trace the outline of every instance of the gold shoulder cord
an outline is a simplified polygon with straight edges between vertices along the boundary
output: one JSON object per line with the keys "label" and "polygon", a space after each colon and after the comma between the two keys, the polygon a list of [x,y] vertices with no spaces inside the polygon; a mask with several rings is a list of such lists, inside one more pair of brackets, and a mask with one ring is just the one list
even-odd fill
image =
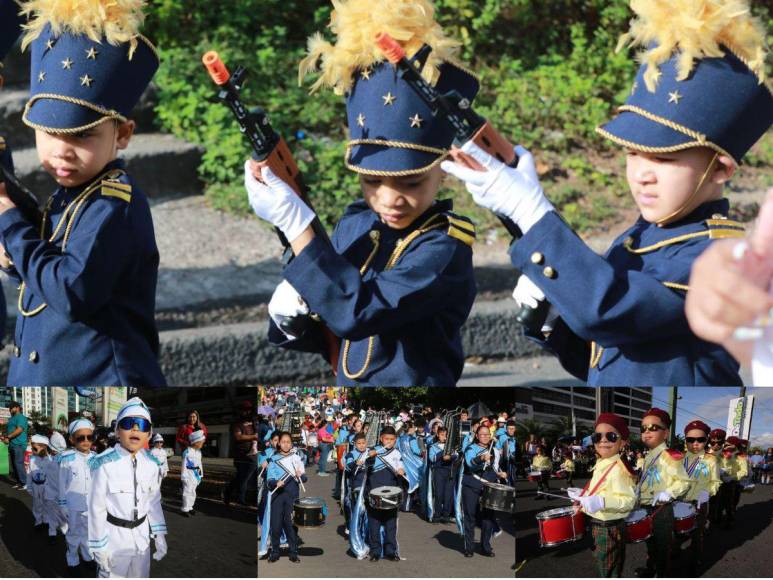
{"label": "gold shoulder cord", "polygon": [[[107,173],[95,180],[93,184],[80,193],[66,208],[53,233],[48,240],[50,243],[55,241],[65,223],[67,223],[63,237],[61,250],[64,252],[71,233],[76,218],[86,200],[96,191],[102,186],[102,182]],[[26,288],[26,283],[22,282],[19,289],[19,295],[17,305],[19,312],[25,317],[32,317],[40,313],[47,307],[46,302],[33,309],[28,311],[23,309],[23,299]],[[45,239],[45,231],[46,223],[51,204],[53,198],[50,198],[44,211],[41,223],[40,235],[41,239]]]}
{"label": "gold shoulder cord", "polygon": [[[429,231],[446,225],[444,222],[434,223],[443,214],[436,214],[425,222],[417,229],[397,244],[385,268],[385,271],[392,269],[412,242],[421,235]],[[347,379],[354,380],[363,376],[369,367],[372,358],[375,341],[375,336],[368,337],[368,346],[365,361],[361,369],[353,374],[348,367],[348,359],[351,341],[347,339],[344,340],[343,356],[342,361],[342,370]],[[361,276],[366,273],[379,248],[380,242],[380,233],[376,230],[370,232],[370,235],[373,245],[372,251],[360,269]]]}

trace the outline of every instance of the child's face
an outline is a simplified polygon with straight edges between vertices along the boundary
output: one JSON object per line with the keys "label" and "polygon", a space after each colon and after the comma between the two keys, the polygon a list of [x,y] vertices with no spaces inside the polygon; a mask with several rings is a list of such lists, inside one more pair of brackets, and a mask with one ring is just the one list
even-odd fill
{"label": "child's face", "polygon": [[695,439],[705,439],[701,442],[699,441],[687,442],[687,447],[690,452],[695,453],[699,453],[703,452],[706,446],[707,436],[705,432],[699,429],[692,429],[687,432],[685,436],[686,438]]}
{"label": "child's face", "polygon": [[40,457],[45,457],[48,453],[48,448],[45,444],[34,443],[31,445],[33,454]]}
{"label": "child's face", "polygon": [[643,418],[642,421],[642,427],[649,425],[654,425],[659,427],[659,429],[652,431],[644,431],[642,428],[642,440],[649,449],[653,449],[657,447],[666,440],[669,434],[669,430],[665,426],[660,418],[656,416],[651,415]]}
{"label": "child's face", "polygon": [[109,120],[83,132],[72,135],[51,134],[36,129],[36,145],[39,159],[43,167],[61,187],[76,187],[93,179],[107,164],[115,159],[119,150],[126,149],[133,134],[135,124],[132,120],[125,123],[116,123]]}
{"label": "child's face", "polygon": [[194,448],[195,449],[201,449],[203,446],[205,442],[205,440],[200,440],[190,446]]}
{"label": "child's face", "polygon": [[364,452],[367,448],[365,439],[360,439],[356,441],[355,446],[356,444],[356,449],[360,452]]}
{"label": "child's face", "polygon": [[444,432],[438,431],[437,435],[438,437],[438,441],[441,443],[445,443],[447,440],[447,432]]}
{"label": "child's face", "polygon": [[508,426],[507,429],[507,434],[510,436],[514,436],[515,434],[515,426]]}
{"label": "child's face", "polygon": [[693,196],[714,155],[714,151],[705,147],[696,147],[677,152],[654,154],[628,150],[626,159],[627,179],[634,200],[644,219],[651,223],[656,223],[680,210],[689,203],[683,216],[689,213],[706,201],[721,198],[722,184],[728,180],[734,171],[734,166],[729,158],[721,157],[722,163],[715,163],[697,194]]}
{"label": "child's face", "polygon": [[[596,426],[595,433],[605,433],[604,439],[594,444],[595,449],[602,459],[610,458],[619,453],[623,445],[623,441],[619,433],[615,428],[608,424],[601,423]],[[617,435],[617,439],[614,443],[610,443],[607,438],[609,433],[614,433]]]}
{"label": "child's face", "polygon": [[409,226],[432,205],[437,195],[443,176],[442,170],[438,166],[422,174],[399,177],[385,177],[366,175],[360,175],[361,186],[365,199],[371,209],[378,214],[382,222],[392,229],[403,229]]}
{"label": "child's face", "polygon": [[164,444],[164,442],[162,441],[158,441],[154,443],[154,447],[158,449],[159,449],[163,448]]}
{"label": "child's face", "polygon": [[130,430],[117,428],[117,433],[121,446],[131,453],[135,453],[144,448],[149,440],[150,434],[149,432],[140,431],[136,425]]}
{"label": "child's face", "polygon": [[385,448],[390,449],[394,446],[396,439],[395,435],[389,434],[385,434],[381,436],[381,443]]}
{"label": "child's face", "polygon": [[90,450],[93,438],[93,431],[90,429],[79,429],[73,433],[70,437],[71,442],[77,450],[84,453]]}
{"label": "child's face", "polygon": [[290,437],[282,437],[279,442],[279,446],[280,450],[284,453],[288,453],[292,447],[292,441]]}

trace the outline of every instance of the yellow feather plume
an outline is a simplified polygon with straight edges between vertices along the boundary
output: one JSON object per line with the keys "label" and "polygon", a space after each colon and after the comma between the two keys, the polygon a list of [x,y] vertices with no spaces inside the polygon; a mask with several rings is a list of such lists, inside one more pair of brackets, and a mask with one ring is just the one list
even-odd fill
{"label": "yellow feather plume", "polygon": [[401,44],[410,57],[426,43],[434,49],[422,74],[428,82],[435,83],[439,77],[439,67],[445,61],[452,61],[460,43],[447,37],[434,18],[434,7],[429,0],[331,0],[334,7],[329,27],[337,37],[335,45],[327,42],[319,32],[308,39],[308,55],[299,64],[299,84],[310,73],[320,69],[322,75],[312,86],[311,93],[322,87],[330,87],[338,94],[344,94],[353,86],[355,71],[367,69],[385,60],[374,39],[377,33],[386,32]]}
{"label": "yellow feather plume", "polygon": [[30,18],[22,44],[23,50],[41,34],[46,25],[50,23],[55,36],[65,32],[77,35],[85,35],[97,43],[104,39],[112,45],[118,45],[126,42],[130,42],[130,54],[134,53],[137,43],[137,37],[144,20],[143,8],[146,0],[26,0],[22,5],[22,13]]}
{"label": "yellow feather plume", "polygon": [[655,42],[656,47],[642,53],[639,58],[647,67],[644,77],[647,88],[654,93],[660,75],[659,66],[671,58],[678,50],[677,67],[677,80],[685,80],[693,69],[695,61],[702,58],[723,56],[721,44],[731,51],[749,67],[759,78],[762,84],[765,80],[765,62],[767,51],[765,44],[765,33],[762,24],[752,16],[748,0],[631,0],[631,7],[636,16],[631,22],[630,30],[619,39],[618,51],[625,45],[646,47]]}

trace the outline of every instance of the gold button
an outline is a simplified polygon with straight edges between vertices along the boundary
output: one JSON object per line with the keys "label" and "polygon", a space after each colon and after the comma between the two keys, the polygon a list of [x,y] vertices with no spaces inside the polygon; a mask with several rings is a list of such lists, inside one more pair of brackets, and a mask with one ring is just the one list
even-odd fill
{"label": "gold button", "polygon": [[550,279],[554,279],[555,278],[557,274],[555,270],[552,267],[548,266],[543,269],[543,272],[544,276]]}
{"label": "gold button", "polygon": [[544,256],[542,253],[538,252],[534,252],[531,256],[531,262],[536,265],[541,264],[544,262]]}
{"label": "gold button", "polygon": [[31,351],[29,355],[29,361],[33,363],[37,363],[39,358],[38,353],[35,351]]}
{"label": "gold button", "polygon": [[15,345],[13,350],[14,354],[17,358],[20,357],[21,353],[21,350],[19,346],[17,345]]}

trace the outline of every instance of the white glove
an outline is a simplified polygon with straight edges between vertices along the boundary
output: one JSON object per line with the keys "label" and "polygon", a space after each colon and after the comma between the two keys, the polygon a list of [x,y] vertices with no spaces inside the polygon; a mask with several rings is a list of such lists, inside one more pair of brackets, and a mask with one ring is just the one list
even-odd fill
{"label": "white glove", "polygon": [[517,169],[508,167],[470,141],[462,147],[462,151],[472,157],[488,170],[478,171],[450,161],[445,161],[440,165],[444,171],[464,181],[468,190],[477,204],[499,214],[507,216],[517,224],[524,234],[547,213],[555,209],[543,193],[535,167],[532,155],[522,146],[516,146],[515,151],[519,158]]}
{"label": "white glove", "polygon": [[110,559],[111,553],[106,549],[102,549],[98,550],[91,550],[91,554],[98,566],[100,571],[107,573],[111,572],[110,571]]}
{"label": "white glove", "polygon": [[672,495],[667,491],[658,492],[654,497],[652,503],[653,507],[659,503],[667,503],[674,499]]}
{"label": "white glove", "polygon": [[152,557],[154,560],[159,561],[163,559],[166,555],[168,550],[165,535],[161,534],[162,535],[156,535],[154,539],[155,541],[155,551]]}
{"label": "white glove", "polygon": [[578,500],[583,490],[580,488],[567,488],[567,493],[570,499],[574,500]]}
{"label": "white glove", "polygon": [[275,290],[269,303],[268,310],[270,316],[277,326],[289,339],[293,340],[298,338],[286,332],[282,328],[281,323],[286,319],[304,315],[308,315],[310,311],[308,306],[299,294],[286,280],[282,280]]}
{"label": "white glove", "polygon": [[301,199],[290,186],[278,177],[267,167],[262,168],[262,173],[263,184],[253,176],[249,160],[245,165],[245,187],[248,193],[250,205],[259,217],[271,223],[283,232],[288,241],[292,242],[308,227],[315,217],[314,213]]}
{"label": "white glove", "polygon": [[605,505],[604,498],[600,496],[596,495],[587,496],[579,497],[578,500],[582,506],[586,513],[593,513],[599,511],[603,509]]}
{"label": "white glove", "polygon": [[[527,277],[521,274],[512,294],[515,301],[521,306],[525,305],[533,309],[539,308],[540,302],[545,300],[546,298],[542,290]],[[559,316],[558,310],[552,305],[551,305],[545,321],[540,331],[544,333],[549,333],[553,331],[556,321]]]}
{"label": "white glove", "polygon": [[709,502],[710,497],[708,492],[704,490],[705,491],[700,491],[697,498],[697,506],[699,510],[701,506],[701,505],[705,504]]}

